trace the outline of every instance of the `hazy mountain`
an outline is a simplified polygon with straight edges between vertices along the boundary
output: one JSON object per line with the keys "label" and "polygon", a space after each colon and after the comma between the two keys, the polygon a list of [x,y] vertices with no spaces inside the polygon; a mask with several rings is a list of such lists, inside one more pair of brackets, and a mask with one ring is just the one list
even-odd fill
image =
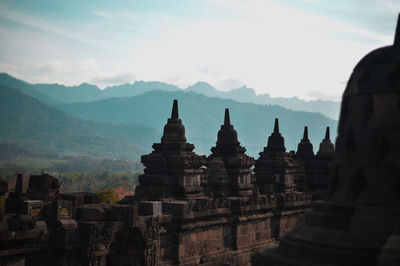
{"label": "hazy mountain", "polygon": [[145,124],[161,130],[169,117],[173,99],[178,99],[180,115],[186,128],[186,132],[189,142],[195,144],[199,153],[209,153],[209,149],[215,145],[217,133],[223,121],[224,109],[229,107],[231,111],[231,120],[238,132],[240,140],[254,157],[266,144],[267,138],[271,133],[275,116],[280,119],[281,131],[285,138],[287,150],[294,149],[302,136],[304,126],[309,126],[309,135],[315,150],[324,136],[326,126],[331,126],[333,138],[336,134],[337,121],[328,118],[320,114],[316,113],[293,111],[279,106],[259,105],[248,103],[242,103],[228,99],[212,98],[192,92],[177,91],[177,92],[152,91],[134,97],[114,98],[87,103],[62,104],[58,107],[72,115],[86,120],[109,123],[110,122],[127,124],[134,123]]}
{"label": "hazy mountain", "polygon": [[87,83],[83,83],[77,86],[66,86],[62,85],[55,83],[57,84],[31,84],[31,88],[41,93],[46,95],[51,98],[57,102],[62,103],[85,102],[93,101],[102,99],[107,98],[104,94],[102,90],[100,90],[97,86]]}
{"label": "hazy mountain", "polygon": [[0,73],[0,85],[3,85],[8,87],[17,89],[24,93],[25,94],[37,99],[41,100],[41,101],[46,103],[52,105],[56,104],[56,101],[50,97],[32,88],[32,84],[30,84],[24,81],[15,78],[5,73]]}
{"label": "hazy mountain", "polygon": [[207,83],[202,81],[198,82],[193,85],[186,88],[186,91],[194,92],[196,93],[203,94],[210,97],[220,97],[224,95],[225,95],[225,93],[221,91],[216,90],[214,87]]}
{"label": "hazy mountain", "polygon": [[159,135],[159,131],[143,125],[118,125],[88,122],[82,121],[67,114],[53,107],[47,105],[14,89],[0,85],[0,138],[2,142],[10,142],[22,144],[33,145],[39,149],[73,155],[85,155],[100,158],[123,158],[138,159],[140,155],[149,151],[151,143],[157,140]]}
{"label": "hazy mountain", "polygon": [[182,89],[177,86],[160,82],[151,82],[137,81],[132,84],[125,84],[108,87],[104,90],[104,94],[107,98],[116,97],[125,97],[134,96],[150,91],[155,90],[174,91],[178,91]]}
{"label": "hazy mountain", "polygon": [[336,120],[338,119],[340,108],[340,102],[321,100],[305,101],[296,97],[286,98],[280,97],[274,98],[267,94],[258,94],[251,88],[245,86],[227,91],[221,91],[217,90],[206,82],[200,82],[188,87],[186,90],[212,97],[217,97],[227,99],[232,99],[236,101],[253,103],[258,104],[269,104],[271,105],[276,104],[292,110],[295,110],[311,112],[318,112]]}
{"label": "hazy mountain", "polygon": [[258,95],[255,103],[264,103],[266,102],[270,104],[274,104],[278,105],[294,110],[298,110],[310,112],[318,112],[324,115],[333,119],[338,120],[340,111],[341,102],[332,101],[324,100],[319,100],[305,101],[300,99],[296,97],[286,98],[280,97],[276,98],[272,98],[268,96],[270,100],[265,100],[265,94],[263,95]]}
{"label": "hazy mountain", "polygon": [[[76,86],[66,86],[58,84],[31,84],[14,78],[7,74],[3,73],[0,76],[0,84],[21,90],[22,92],[53,106],[57,103],[87,102],[116,97],[127,97],[139,95],[153,90],[174,91],[182,90],[177,86],[161,82],[151,82],[137,81],[132,84],[125,84],[108,87],[101,91],[97,86],[86,83]],[[296,97],[288,98],[279,97],[275,99],[268,94],[258,94],[251,88],[243,87],[226,91],[219,91],[206,82],[199,82],[189,87],[184,91],[189,91],[205,95],[211,97],[216,97],[226,99],[232,99],[241,102],[245,102],[259,104],[274,104],[282,106],[288,109],[311,112],[319,112],[329,117],[337,120],[340,109],[340,102],[328,101],[323,100],[305,101]]]}
{"label": "hazy mountain", "polygon": [[182,90],[177,86],[160,82],[151,82],[137,81],[132,84],[125,84],[107,87],[103,90],[100,89],[95,85],[84,83],[77,86],[66,86],[55,83],[56,84],[31,84],[13,77],[5,73],[0,73],[0,85],[4,85],[13,88],[17,89],[28,95],[40,100],[51,105],[59,103],[89,102],[108,98],[134,96],[153,90],[158,90],[173,91]]}
{"label": "hazy mountain", "polygon": [[107,98],[103,93],[97,86],[86,83],[84,83],[78,86],[66,86],[58,84],[31,84],[21,80],[15,78],[5,73],[0,73],[0,85],[8,86],[8,87],[20,90],[22,92],[41,101],[50,105],[54,105],[57,103],[66,103],[79,102],[92,101]]}

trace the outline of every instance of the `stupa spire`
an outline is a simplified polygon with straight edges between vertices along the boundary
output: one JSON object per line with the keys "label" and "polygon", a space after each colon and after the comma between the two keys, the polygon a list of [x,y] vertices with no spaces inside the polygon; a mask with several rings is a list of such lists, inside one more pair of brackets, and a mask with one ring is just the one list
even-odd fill
{"label": "stupa spire", "polygon": [[308,128],[306,125],[304,128],[303,136],[303,140],[308,140]]}
{"label": "stupa spire", "polygon": [[182,123],[181,119],[179,119],[178,110],[178,101],[175,99],[173,102],[171,117],[172,118],[168,119],[167,123],[164,127],[164,130],[163,135],[161,141],[163,143],[169,142],[170,143],[176,142],[185,143],[186,141],[185,132],[185,128]]}
{"label": "stupa spire", "polygon": [[226,108],[225,110],[224,125],[228,126],[232,124],[230,124],[230,119],[229,108]]}
{"label": "stupa spire", "polygon": [[325,137],[322,141],[319,146],[319,150],[317,154],[320,155],[328,155],[330,156],[334,154],[335,150],[335,149],[334,145],[330,139],[330,129],[329,125],[326,129]]}
{"label": "stupa spire", "polygon": [[224,119],[224,123],[222,124],[217,136],[217,145],[210,150],[214,153],[212,154],[229,153],[235,153],[237,152],[242,153],[246,150],[244,148],[240,146],[240,142],[238,140],[237,131],[235,130],[233,125],[231,124],[230,119],[229,108],[225,108]]}
{"label": "stupa spire", "polygon": [[330,139],[330,128],[329,126],[326,128],[325,139],[328,140]]}
{"label": "stupa spire", "polygon": [[279,122],[278,118],[275,118],[275,121],[273,133],[279,133]]}
{"label": "stupa spire", "polygon": [[275,118],[275,120],[273,132],[268,138],[268,141],[266,149],[269,151],[274,152],[283,152],[286,150],[284,146],[284,139],[280,133],[279,130],[279,122],[278,118]]}
{"label": "stupa spire", "polygon": [[177,119],[179,118],[178,109],[178,101],[175,99],[174,98],[173,104],[171,116],[171,119]]}
{"label": "stupa spire", "polygon": [[[237,132],[234,128],[230,121],[229,109],[226,107],[224,115],[224,122],[217,134],[217,139],[216,146],[211,148],[212,153],[208,159],[209,163],[206,172],[212,176],[208,181],[206,189],[216,195],[245,196],[249,196],[253,194],[251,179],[244,178],[253,171],[251,167],[254,165],[254,159],[245,154],[246,149],[240,145]],[[218,176],[218,178],[213,178],[214,176]]]}
{"label": "stupa spire", "polygon": [[304,128],[303,137],[298,145],[298,148],[296,154],[299,159],[310,159],[314,156],[313,147],[313,146],[308,137],[308,128],[306,125]]}

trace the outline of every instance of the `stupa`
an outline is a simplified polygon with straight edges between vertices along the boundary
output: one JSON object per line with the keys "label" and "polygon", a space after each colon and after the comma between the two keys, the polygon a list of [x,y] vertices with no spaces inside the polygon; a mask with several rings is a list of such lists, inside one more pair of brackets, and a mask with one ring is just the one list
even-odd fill
{"label": "stupa", "polygon": [[271,193],[290,192],[295,190],[295,176],[298,166],[292,154],[287,152],[284,143],[284,139],[279,131],[279,121],[276,117],[275,121],[273,133],[269,136],[267,145],[262,152],[259,152],[260,156],[255,165],[256,181],[257,184],[261,193]]}
{"label": "stupa", "polygon": [[304,129],[303,137],[298,145],[298,149],[296,153],[296,155],[299,159],[300,160],[312,160],[313,156],[314,158],[313,146],[308,137],[308,128],[307,125]]}
{"label": "stupa", "polygon": [[178,101],[174,100],[171,116],[164,128],[163,136],[160,143],[153,144],[154,151],[147,155],[142,156],[142,163],[145,165],[144,174],[138,177],[140,184],[136,189],[135,197],[142,200],[159,200],[167,198],[184,198],[199,197],[203,192],[203,188],[201,185],[201,177],[202,171],[201,166],[206,163],[206,157],[197,155],[193,151],[194,145],[187,142],[185,134],[185,128],[178,114]]}
{"label": "stupa", "polygon": [[212,153],[209,157],[207,167],[208,165],[207,174],[208,178],[207,185],[207,192],[214,195],[237,196],[249,196],[253,195],[252,172],[252,167],[254,164],[254,159],[245,154],[246,149],[239,144],[237,132],[230,121],[229,109],[225,109],[224,123],[219,130],[217,142],[215,147],[211,148]]}
{"label": "stupa", "polygon": [[400,15],[393,45],[377,49],[365,56],[355,67],[343,95],[336,148],[334,171],[329,187],[327,200],[314,202],[311,210],[306,212],[304,222],[281,239],[279,248],[260,252],[254,259],[254,265],[308,265],[312,266],[333,265],[341,266],[360,265],[368,266],[377,265],[400,265],[400,95]]}

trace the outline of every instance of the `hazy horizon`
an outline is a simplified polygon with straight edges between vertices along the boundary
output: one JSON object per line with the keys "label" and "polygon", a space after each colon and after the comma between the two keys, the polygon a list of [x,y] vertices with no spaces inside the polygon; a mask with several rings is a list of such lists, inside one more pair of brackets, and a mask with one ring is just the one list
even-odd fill
{"label": "hazy horizon", "polygon": [[98,1],[94,2],[68,1],[16,1],[0,0],[0,32],[3,38],[0,48],[0,70],[30,83],[57,83],[67,85],[78,85],[85,82],[96,85],[100,88],[143,80],[164,82],[185,88],[199,81],[207,82],[218,90],[226,90],[238,88],[244,85],[255,90],[257,94],[267,93],[274,97],[298,97],[302,99],[320,99],[339,100],[354,66],[364,55],[375,48],[391,44],[398,14],[400,10],[400,2],[396,0],[364,0],[348,1],[308,0],[269,0],[233,1],[217,0],[195,1]]}
{"label": "hazy horizon", "polygon": [[[57,82],[33,83],[29,83],[33,85],[44,84],[55,84],[68,87],[78,87],[86,84],[95,86],[102,91],[109,88],[127,85],[134,85],[134,83],[139,82],[149,83],[154,82],[160,82],[155,80],[134,80],[136,81],[122,83],[118,83],[106,86],[101,87],[96,84],[85,81],[81,83],[77,84],[72,84],[70,85]],[[181,87],[181,86],[176,84],[165,82],[161,82],[162,83],[168,85],[172,85],[177,87],[183,91],[189,91],[187,90],[199,83],[205,83],[211,86],[218,91],[223,92],[228,92],[239,89],[245,88],[250,90],[254,90],[257,96],[269,94],[268,92],[257,93],[254,89],[249,87],[244,84],[239,87],[235,87],[223,90],[216,88],[207,82],[205,81],[197,81],[196,83],[190,84],[185,87]],[[313,101],[321,100],[326,101],[339,102],[342,100],[340,99],[308,98],[304,99],[297,96],[290,96],[286,97],[278,96],[271,96],[272,99],[280,98],[284,98],[288,99],[293,98],[298,98],[306,102]],[[28,81],[18,78],[20,77],[11,76],[12,77],[26,82]],[[0,72],[2,74],[11,75],[8,73],[4,72]],[[215,96],[208,96],[211,97],[219,97]],[[258,102],[254,104],[259,104]]]}

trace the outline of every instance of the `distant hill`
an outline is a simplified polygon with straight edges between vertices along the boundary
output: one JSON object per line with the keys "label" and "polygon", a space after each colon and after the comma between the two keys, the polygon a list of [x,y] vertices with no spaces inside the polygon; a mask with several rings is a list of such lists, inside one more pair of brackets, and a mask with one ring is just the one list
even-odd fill
{"label": "distant hill", "polygon": [[189,142],[195,144],[199,153],[208,154],[211,147],[215,145],[217,133],[223,121],[224,109],[229,107],[231,111],[231,121],[238,131],[239,139],[248,150],[251,155],[256,156],[267,143],[267,138],[272,131],[274,118],[279,117],[281,131],[285,138],[287,150],[295,149],[302,136],[304,126],[309,126],[309,135],[316,151],[324,135],[326,126],[330,126],[332,130],[332,137],[335,138],[336,134],[337,121],[316,113],[294,111],[275,105],[260,105],[249,103],[242,103],[228,99],[212,98],[196,93],[180,91],[173,92],[159,91],[152,91],[134,97],[114,98],[87,103],[62,104],[57,107],[72,115],[82,119],[96,122],[129,124],[133,123],[144,124],[161,130],[169,117],[173,99],[178,99],[180,115],[186,128],[186,133]]}
{"label": "distant hill", "polygon": [[0,145],[0,161],[4,161],[16,158],[35,158],[54,159],[58,159],[62,156],[57,152],[50,152],[45,148],[43,147],[39,149],[33,145],[29,144],[25,142],[24,144],[8,142],[2,142]]}
{"label": "distant hill", "polygon": [[104,93],[107,98],[116,97],[126,97],[139,95],[153,90],[174,91],[178,91],[182,89],[177,86],[160,82],[151,82],[137,81],[132,84],[127,83],[127,84],[118,85],[105,88]]}
{"label": "distant hill", "polygon": [[32,84],[31,87],[34,90],[46,95],[51,98],[57,102],[62,103],[84,102],[88,102],[108,98],[104,94],[102,90],[100,90],[97,86],[87,83],[83,83],[77,86],[66,86],[62,85],[55,83],[57,84]]}
{"label": "distant hill", "polygon": [[13,77],[5,73],[0,73],[0,84],[3,85],[20,90],[24,93],[40,100],[48,104],[53,105],[57,103],[63,103],[86,102],[94,101],[108,98],[134,96],[153,90],[159,90],[172,91],[181,90],[179,87],[165,83],[159,82],[151,82],[137,81],[132,84],[125,84],[108,87],[103,90],[100,89],[95,85],[83,83],[78,86],[66,86],[59,84],[31,84]]}
{"label": "distant hill", "polygon": [[31,84],[21,80],[15,78],[5,73],[0,73],[0,85],[8,86],[8,87],[16,89],[45,103],[50,105],[54,105],[57,103],[64,103],[81,102],[92,101],[107,98],[103,93],[97,86],[86,83],[84,83],[78,86],[66,86],[58,84]]}
{"label": "distant hill", "polygon": [[262,104],[279,105],[292,110],[295,110],[311,112],[318,112],[333,119],[338,120],[340,108],[340,102],[321,100],[304,101],[296,97],[286,98],[280,97],[274,98],[267,94],[258,94],[251,88],[245,86],[227,91],[221,91],[217,90],[206,82],[200,82],[188,87],[186,91],[194,92],[208,96],[236,100],[234,101]]}
{"label": "distant hill", "polygon": [[99,158],[119,158],[138,159],[140,155],[149,151],[151,145],[159,136],[159,131],[147,126],[139,125],[119,125],[89,122],[74,118],[67,114],[53,107],[47,105],[14,89],[0,85],[0,141],[8,143],[17,143],[21,145],[25,144],[31,147],[32,145],[41,151],[42,147],[47,152],[53,152],[74,155],[84,155]]}
{"label": "distant hill", "polygon": [[15,78],[5,73],[0,73],[0,85],[1,85],[12,88],[17,89],[25,94],[37,99],[38,99],[43,102],[48,104],[53,105],[57,103],[58,102],[47,95],[38,91],[33,88],[33,85],[21,80]]}
{"label": "distant hill", "polygon": [[[132,84],[125,84],[108,87],[101,91],[97,86],[86,83],[76,86],[66,86],[58,84],[32,84],[16,79],[5,73],[0,73],[0,84],[21,90],[24,93],[53,106],[59,103],[90,102],[115,97],[127,97],[139,95],[153,90],[174,91],[179,91],[182,89],[177,86],[161,82],[151,82],[137,81]],[[320,100],[306,101],[300,99],[296,97],[288,98],[279,97],[275,99],[268,94],[256,94],[254,90],[245,86],[227,91],[219,91],[209,84],[205,82],[199,82],[185,89],[185,91],[191,91],[211,97],[216,97],[226,99],[232,99],[241,102],[260,104],[266,105],[271,104],[275,104],[293,110],[312,112],[319,112],[337,121],[340,108],[340,102]]]}

